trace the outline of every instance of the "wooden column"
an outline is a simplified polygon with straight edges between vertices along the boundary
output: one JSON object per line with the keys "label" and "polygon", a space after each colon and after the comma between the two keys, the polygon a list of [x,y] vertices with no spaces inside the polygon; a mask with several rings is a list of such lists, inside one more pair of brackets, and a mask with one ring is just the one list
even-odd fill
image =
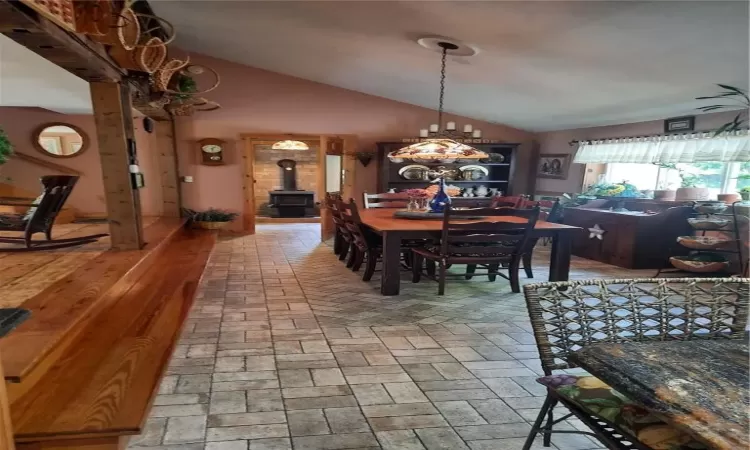
{"label": "wooden column", "polygon": [[181,210],[181,198],[180,193],[178,161],[176,148],[174,122],[159,121],[161,122],[155,122],[155,131],[159,155],[160,180],[161,182],[163,209],[162,215],[166,217],[179,217]]}
{"label": "wooden column", "polygon": [[14,450],[13,430],[10,416],[8,394],[7,396],[6,388],[2,366],[0,366],[0,449],[5,450]]}
{"label": "wooden column", "polygon": [[96,82],[90,83],[90,87],[97,133],[111,239],[112,248],[118,250],[140,249],[143,245],[143,233],[139,192],[132,187],[129,166],[129,145],[135,146],[130,90],[128,84],[106,83]]}

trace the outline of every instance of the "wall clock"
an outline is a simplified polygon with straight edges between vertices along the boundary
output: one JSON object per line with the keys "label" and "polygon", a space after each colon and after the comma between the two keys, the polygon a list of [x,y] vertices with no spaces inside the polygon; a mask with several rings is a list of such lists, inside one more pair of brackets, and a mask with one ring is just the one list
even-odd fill
{"label": "wall clock", "polygon": [[205,165],[221,165],[225,164],[225,146],[226,142],[219,139],[211,138],[207,138],[198,141],[200,149],[201,159],[201,163]]}

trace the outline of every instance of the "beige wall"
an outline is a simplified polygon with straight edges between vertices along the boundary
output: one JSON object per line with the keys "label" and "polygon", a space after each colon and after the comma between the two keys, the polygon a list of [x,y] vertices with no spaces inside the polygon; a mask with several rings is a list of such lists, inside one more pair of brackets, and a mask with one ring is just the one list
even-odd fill
{"label": "beige wall", "polygon": [[[93,115],[65,115],[38,108],[0,107],[0,125],[6,132],[16,152],[25,154],[79,171],[82,174],[68,201],[68,206],[85,215],[105,215],[106,211],[96,132]],[[88,136],[90,144],[87,150],[71,158],[58,158],[47,156],[33,147],[33,132],[38,126],[51,122],[71,123],[82,129]],[[142,128],[142,121],[138,118],[135,122],[136,132],[136,142],[140,164],[145,176],[146,187],[140,191],[144,215],[159,215],[161,211],[161,185],[158,166],[158,156],[155,135],[146,133]],[[31,192],[40,192],[39,178],[44,175],[57,174],[51,170],[32,163],[11,158],[8,162],[0,167],[0,179],[11,178],[10,184]]]}
{"label": "beige wall", "polygon": [[[335,135],[351,134],[359,137],[359,150],[374,151],[376,141],[399,140],[406,137],[414,137],[420,129],[437,120],[435,111],[382,98],[241,65],[200,55],[191,54],[192,61],[209,65],[221,74],[221,84],[217,89],[205,96],[222,104],[222,109],[212,112],[198,113],[191,118],[180,118],[178,132],[181,175],[194,176],[194,183],[183,183],[183,198],[187,207],[198,209],[213,207],[242,211],[243,164],[241,158],[242,144],[239,139],[240,133],[290,133],[306,135],[330,134]],[[471,123],[483,129],[485,138],[521,143],[516,185],[525,192],[528,179],[533,134],[509,127],[448,115],[445,120],[453,120],[460,124]],[[198,162],[196,141],[204,138],[216,138],[228,141],[227,164],[222,166],[204,166]],[[374,162],[365,167],[358,163],[355,181],[355,198],[360,198],[365,189],[373,193],[377,186],[378,164]]]}
{"label": "beige wall", "polygon": [[[578,146],[570,146],[569,142],[575,140],[582,140],[662,134],[664,130],[664,124],[663,120],[608,126],[556,131],[536,134],[540,145],[540,153],[565,153],[574,154]],[[584,164],[571,164],[568,177],[564,180],[541,178],[537,179],[536,191],[573,192],[580,192],[584,173]],[[703,131],[715,129],[734,118],[737,112],[724,112],[696,116],[696,122],[695,127],[696,131]]]}

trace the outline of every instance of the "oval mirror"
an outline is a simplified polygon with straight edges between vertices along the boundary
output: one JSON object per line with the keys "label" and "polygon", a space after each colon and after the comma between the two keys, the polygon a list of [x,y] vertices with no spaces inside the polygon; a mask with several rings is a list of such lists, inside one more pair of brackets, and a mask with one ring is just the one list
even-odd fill
{"label": "oval mirror", "polygon": [[79,128],[70,124],[60,123],[52,123],[41,126],[37,129],[33,137],[33,141],[36,148],[41,152],[49,156],[64,158],[76,156],[86,150],[88,143],[88,139],[85,133]]}

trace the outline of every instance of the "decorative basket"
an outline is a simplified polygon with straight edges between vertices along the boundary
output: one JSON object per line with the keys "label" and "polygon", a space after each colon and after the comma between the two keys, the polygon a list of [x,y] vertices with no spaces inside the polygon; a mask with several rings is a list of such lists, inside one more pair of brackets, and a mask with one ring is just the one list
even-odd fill
{"label": "decorative basket", "polygon": [[676,241],[684,247],[697,250],[710,250],[719,248],[732,241],[730,239],[706,236],[679,236]]}
{"label": "decorative basket", "polygon": [[217,230],[226,228],[227,226],[230,222],[213,222],[197,221],[199,222],[195,222],[198,226],[200,228],[210,230]]}
{"label": "decorative basket", "polygon": [[77,31],[75,6],[73,0],[20,0],[25,4],[40,14],[68,31],[75,32]]}
{"label": "decorative basket", "polygon": [[214,78],[214,84],[210,87],[206,89],[202,90],[198,90],[191,92],[184,92],[173,89],[168,86],[165,92],[172,94],[181,95],[183,96],[188,95],[194,97],[200,95],[205,94],[212,91],[218,87],[220,83],[220,75],[213,69],[209,67],[200,65],[187,65],[185,68],[186,71],[190,71],[190,70],[195,68],[206,69],[211,72]]}
{"label": "decorative basket", "polygon": [[675,256],[670,258],[670,263],[675,267],[681,270],[698,273],[718,272],[727,268],[729,263],[725,258],[719,255],[707,254],[701,254],[694,256]]}
{"label": "decorative basket", "polygon": [[167,92],[169,89],[169,85],[173,76],[189,64],[189,57],[184,61],[173,58],[165,63],[153,73],[151,79],[152,85],[157,92]]}
{"label": "decorative basket", "polygon": [[76,27],[75,32],[85,34],[94,37],[99,37],[107,35],[110,32],[113,25],[113,19],[116,15],[114,9],[114,5],[111,0],[74,0],[74,15]]}
{"label": "decorative basket", "polygon": [[131,50],[135,48],[141,36],[141,32],[140,23],[135,12],[127,6],[121,10],[119,14],[113,16],[110,23],[109,28],[106,34],[99,36],[93,36],[94,40],[106,45],[115,46],[120,46],[127,50]]}
{"label": "decorative basket", "polygon": [[125,22],[139,24],[139,17],[154,19],[165,24],[169,31],[169,36],[166,41],[156,36],[150,36],[150,33],[160,28],[156,27],[141,31],[139,35],[133,41],[133,32],[136,31],[134,26],[130,27],[126,34],[120,37],[120,31],[125,30],[122,26],[115,30],[117,38],[110,40],[112,46],[109,50],[110,57],[124,69],[152,74],[163,64],[167,56],[167,46],[175,37],[174,28],[170,22],[156,16],[130,12],[126,13],[127,7],[121,16]]}

